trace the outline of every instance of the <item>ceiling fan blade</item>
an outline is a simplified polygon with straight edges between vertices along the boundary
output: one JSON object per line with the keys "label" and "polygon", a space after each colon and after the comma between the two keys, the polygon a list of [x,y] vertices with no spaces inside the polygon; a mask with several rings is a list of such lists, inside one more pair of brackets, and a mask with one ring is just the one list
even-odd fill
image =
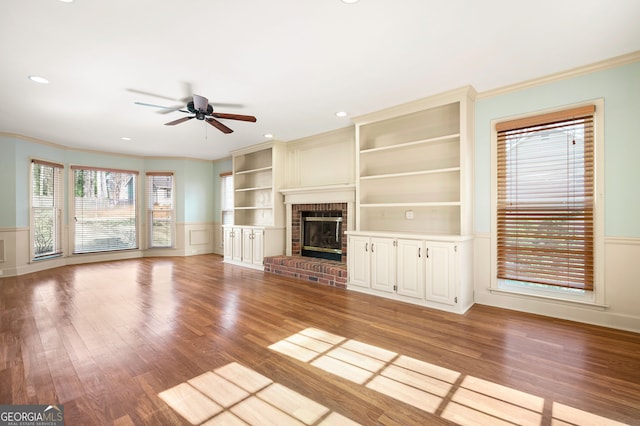
{"label": "ceiling fan blade", "polygon": [[204,97],[194,94],[193,93],[193,98],[194,108],[199,111],[206,112],[208,108],[208,99]]}
{"label": "ceiling fan blade", "polygon": [[206,121],[211,125],[215,127],[219,130],[226,134],[232,133],[234,131],[220,122],[213,118],[206,118]]}
{"label": "ceiling fan blade", "polygon": [[171,101],[176,101],[180,99],[177,99],[159,94],[154,93],[135,89],[129,88],[125,89],[130,92],[140,94],[142,95],[154,97]]}
{"label": "ceiling fan blade", "polygon": [[141,102],[134,102],[134,104],[144,106],[157,108],[173,110],[181,108],[182,107],[177,108],[158,105]]}
{"label": "ceiling fan blade", "polygon": [[257,121],[256,117],[247,115],[232,114],[224,113],[217,113],[215,112],[210,115],[213,117],[225,119],[240,120],[240,121],[255,122]]}
{"label": "ceiling fan blade", "polygon": [[185,117],[166,123],[164,124],[170,126],[182,123],[191,119],[195,118],[195,116],[188,116],[190,117]]}

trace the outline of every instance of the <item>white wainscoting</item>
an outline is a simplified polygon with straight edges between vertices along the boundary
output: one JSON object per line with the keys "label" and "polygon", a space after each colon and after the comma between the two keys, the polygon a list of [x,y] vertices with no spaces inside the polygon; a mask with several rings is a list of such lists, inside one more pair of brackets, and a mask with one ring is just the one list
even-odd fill
{"label": "white wainscoting", "polygon": [[[30,258],[30,245],[29,228],[0,228],[0,246],[4,246],[4,252],[0,258],[0,276],[6,277],[26,274],[67,265],[88,263],[146,257],[179,256],[187,256],[212,253],[221,254],[219,230],[221,224],[217,223],[182,223],[176,224],[176,235],[175,248],[160,248],[129,250],[116,252],[70,255],[72,247],[66,247],[64,257],[41,260],[32,262]],[[140,247],[146,247],[145,233],[141,232]]]}
{"label": "white wainscoting", "polygon": [[627,238],[605,237],[605,253],[604,290],[604,308],[581,306],[567,302],[540,299],[533,296],[507,294],[490,291],[492,252],[489,233],[475,235],[474,294],[475,303],[505,308],[553,317],[637,332],[640,332],[640,287],[638,280],[640,273],[640,238]]}

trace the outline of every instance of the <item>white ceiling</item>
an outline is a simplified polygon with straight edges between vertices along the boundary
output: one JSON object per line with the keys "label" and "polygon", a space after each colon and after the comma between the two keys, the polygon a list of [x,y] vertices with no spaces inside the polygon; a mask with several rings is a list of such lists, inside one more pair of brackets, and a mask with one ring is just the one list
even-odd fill
{"label": "white ceiling", "polygon": [[[352,117],[469,84],[480,92],[578,67],[640,50],[640,0],[363,0],[353,5],[338,0],[77,0],[71,4],[55,0],[3,0],[0,6],[0,132],[14,133],[70,147],[147,156],[168,156],[219,159],[235,149],[265,141],[264,133],[273,133],[278,140],[288,141],[351,125],[349,118],[337,118],[334,113],[343,109]],[[194,93],[207,97],[217,111],[257,116],[257,123],[222,120],[236,132],[227,136],[202,121],[192,120],[172,127],[162,125],[186,114],[136,105],[135,101],[168,106],[181,106],[179,99]],[[28,75],[44,75],[50,82],[46,86],[29,81]]]}

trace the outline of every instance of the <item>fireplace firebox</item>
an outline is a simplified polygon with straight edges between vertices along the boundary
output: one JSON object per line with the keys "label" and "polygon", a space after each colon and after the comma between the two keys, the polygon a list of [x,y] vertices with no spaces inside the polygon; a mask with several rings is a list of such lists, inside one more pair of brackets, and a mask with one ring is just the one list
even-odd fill
{"label": "fireplace firebox", "polygon": [[301,255],[306,256],[340,261],[342,258],[342,211],[303,211],[301,214],[302,230],[301,241]]}

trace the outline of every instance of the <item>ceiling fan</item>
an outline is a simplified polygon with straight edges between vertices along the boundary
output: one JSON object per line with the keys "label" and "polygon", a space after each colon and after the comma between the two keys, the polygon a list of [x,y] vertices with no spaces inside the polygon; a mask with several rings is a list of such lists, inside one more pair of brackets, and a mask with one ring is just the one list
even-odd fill
{"label": "ceiling fan", "polygon": [[214,112],[214,108],[205,97],[193,94],[193,100],[188,102],[186,106],[186,110],[182,109],[162,106],[139,102],[135,102],[135,104],[178,111],[186,113],[190,113],[195,115],[180,118],[164,124],[167,125],[176,125],[194,118],[205,121],[222,132],[226,134],[232,133],[234,131],[216,119],[227,119],[251,122],[256,122],[257,120],[255,116]]}

